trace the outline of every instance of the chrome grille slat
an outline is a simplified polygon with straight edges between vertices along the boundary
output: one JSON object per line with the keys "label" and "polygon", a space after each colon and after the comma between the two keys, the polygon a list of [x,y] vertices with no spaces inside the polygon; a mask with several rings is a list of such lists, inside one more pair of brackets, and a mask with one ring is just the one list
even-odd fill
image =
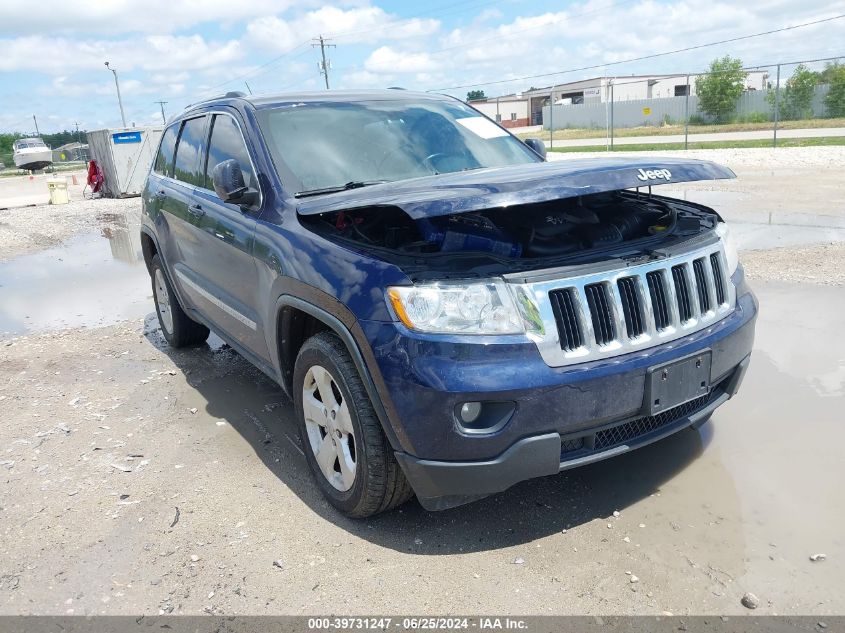
{"label": "chrome grille slat", "polygon": [[672,267],[671,271],[676,298],[678,311],[679,321],[681,325],[693,319],[694,313],[690,292],[688,275],[684,264],[679,264]]}
{"label": "chrome grille slat", "polygon": [[655,330],[660,331],[664,330],[672,324],[672,319],[665,287],[665,281],[662,269],[647,273],[646,277],[649,288],[649,295],[653,310],[653,316],[655,323]]}
{"label": "chrome grille slat", "polygon": [[645,330],[641,310],[641,302],[638,293],[638,285],[635,277],[623,277],[617,282],[617,286],[619,301],[622,307],[622,315],[625,325],[625,330],[629,338],[634,338],[642,334]]}
{"label": "chrome grille slat", "polygon": [[533,338],[547,364],[555,367],[614,356],[643,349],[693,333],[725,317],[734,310],[735,288],[723,272],[726,268],[721,243],[717,242],[689,253],[613,270],[566,278],[514,284],[537,302],[544,331]]}
{"label": "chrome grille slat", "polygon": [[723,277],[720,257],[719,253],[714,253],[709,256],[712,271],[717,305],[721,305],[725,303],[725,296],[724,287],[725,281]]}
{"label": "chrome grille slat", "polygon": [[705,270],[704,258],[698,258],[693,261],[693,270],[696,287],[697,298],[701,314],[708,313],[713,302],[711,297],[712,281],[708,282],[707,274]]}
{"label": "chrome grille slat", "polygon": [[604,283],[599,283],[586,286],[585,290],[589,312],[591,316],[595,339],[597,345],[605,345],[616,339],[616,334],[614,326],[614,319],[607,298],[607,289]]}
{"label": "chrome grille slat", "polygon": [[550,292],[549,294],[557,323],[560,336],[560,345],[563,350],[572,351],[582,346],[583,342],[579,320],[572,289],[564,289]]}

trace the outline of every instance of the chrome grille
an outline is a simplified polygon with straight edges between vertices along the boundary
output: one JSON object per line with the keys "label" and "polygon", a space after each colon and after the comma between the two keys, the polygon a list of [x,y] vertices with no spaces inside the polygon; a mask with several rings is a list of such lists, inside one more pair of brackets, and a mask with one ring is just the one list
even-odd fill
{"label": "chrome grille", "polygon": [[522,292],[533,297],[539,309],[543,330],[534,340],[547,364],[556,367],[628,353],[673,340],[702,329],[728,315],[734,309],[735,287],[725,276],[726,265],[720,241],[686,254],[618,269],[563,279],[517,284]]}

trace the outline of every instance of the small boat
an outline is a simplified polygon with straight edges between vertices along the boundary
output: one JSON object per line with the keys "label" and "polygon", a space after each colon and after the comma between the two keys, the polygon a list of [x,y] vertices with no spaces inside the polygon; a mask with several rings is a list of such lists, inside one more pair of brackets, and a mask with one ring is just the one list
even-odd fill
{"label": "small boat", "polygon": [[37,170],[42,169],[52,164],[52,151],[44,142],[41,138],[34,137],[16,140],[13,145],[13,159],[17,168],[27,170]]}

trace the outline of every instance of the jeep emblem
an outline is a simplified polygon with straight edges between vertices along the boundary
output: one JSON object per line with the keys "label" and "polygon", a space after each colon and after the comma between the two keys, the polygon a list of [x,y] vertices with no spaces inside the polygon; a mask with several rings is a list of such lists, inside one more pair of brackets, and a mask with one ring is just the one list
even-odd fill
{"label": "jeep emblem", "polygon": [[639,180],[644,181],[659,179],[670,180],[672,176],[670,171],[666,169],[647,170],[639,169],[637,177]]}

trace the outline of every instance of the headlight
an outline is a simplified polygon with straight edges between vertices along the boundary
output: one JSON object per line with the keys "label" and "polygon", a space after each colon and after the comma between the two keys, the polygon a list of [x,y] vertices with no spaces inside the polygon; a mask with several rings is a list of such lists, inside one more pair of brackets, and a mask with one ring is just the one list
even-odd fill
{"label": "headlight", "polygon": [[729,228],[727,224],[723,222],[719,222],[715,230],[716,235],[721,239],[725,254],[728,270],[728,277],[731,277],[737,269],[739,262],[738,250],[731,236]]}
{"label": "headlight", "polygon": [[410,286],[391,287],[387,289],[388,298],[399,319],[409,328],[420,332],[467,334],[503,334],[524,333],[524,326],[507,287],[503,281],[486,281],[466,284],[444,282]]}

